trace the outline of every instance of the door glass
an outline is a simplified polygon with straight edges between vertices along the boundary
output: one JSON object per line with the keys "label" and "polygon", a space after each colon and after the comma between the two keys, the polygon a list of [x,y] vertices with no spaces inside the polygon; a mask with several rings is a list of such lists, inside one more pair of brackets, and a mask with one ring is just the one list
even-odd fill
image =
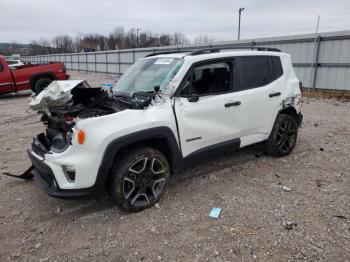
{"label": "door glass", "polygon": [[271,70],[269,57],[265,56],[250,56],[242,58],[243,80],[244,86],[240,89],[244,90],[258,87],[266,85],[273,81],[271,75]]}
{"label": "door glass", "polygon": [[183,95],[196,95],[200,96],[225,93],[232,91],[232,86],[230,72],[231,72],[232,64],[231,62],[220,62],[216,63],[213,63],[202,65],[195,67],[190,75],[186,80],[186,83],[191,83],[184,86],[184,87],[181,93]]}

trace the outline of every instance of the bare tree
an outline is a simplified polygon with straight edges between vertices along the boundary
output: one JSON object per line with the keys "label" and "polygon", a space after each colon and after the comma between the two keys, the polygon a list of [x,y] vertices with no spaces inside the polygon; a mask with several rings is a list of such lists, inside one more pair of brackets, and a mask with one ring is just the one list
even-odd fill
{"label": "bare tree", "polygon": [[39,40],[33,40],[30,44],[30,54],[35,55],[40,55],[49,54],[54,52],[53,47],[52,49],[51,44],[50,40],[49,40],[42,38]]}
{"label": "bare tree", "polygon": [[[156,34],[150,31],[142,31],[137,35],[136,31],[132,29],[127,31],[121,26],[117,27],[107,36],[99,34],[85,34],[79,31],[75,37],[76,38],[66,35],[59,35],[54,37],[50,41],[46,39],[34,40],[31,43],[30,53],[33,54],[65,53],[74,52],[80,52],[87,49],[94,50],[103,50],[101,51],[120,49],[142,47],[152,47],[176,45],[184,45],[190,43],[185,34],[178,32],[171,34]],[[214,40],[205,35],[201,35],[195,39],[200,43],[207,43]]]}
{"label": "bare tree", "polygon": [[109,35],[107,39],[107,44],[108,50],[110,50],[121,49],[125,47],[125,31],[123,27],[119,26],[111,33]]}
{"label": "bare tree", "polygon": [[194,43],[197,44],[209,44],[213,42],[214,42],[214,38],[204,34],[199,34],[201,35],[196,36],[194,40]]}
{"label": "bare tree", "polygon": [[178,32],[177,32],[173,34],[172,39],[172,44],[175,45],[182,45],[189,44],[190,42],[186,36],[185,35],[185,34]]}
{"label": "bare tree", "polygon": [[52,39],[52,44],[55,49],[60,53],[65,53],[74,52],[74,43],[73,38],[67,35],[63,35],[61,36],[57,36]]}

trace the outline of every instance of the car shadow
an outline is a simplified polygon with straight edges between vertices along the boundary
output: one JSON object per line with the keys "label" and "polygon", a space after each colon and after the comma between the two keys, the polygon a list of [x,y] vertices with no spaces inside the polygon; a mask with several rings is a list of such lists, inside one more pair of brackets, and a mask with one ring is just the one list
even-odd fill
{"label": "car shadow", "polygon": [[12,93],[0,94],[0,100],[3,99],[11,99],[24,97],[28,97],[33,93],[30,91],[21,91],[17,93]]}
{"label": "car shadow", "polygon": [[235,163],[239,161],[240,164],[244,164],[255,160],[258,158],[265,156],[259,144],[256,144],[234,151],[204,159],[202,161],[194,163],[191,165],[185,168],[185,170],[174,175],[171,180],[171,184],[175,184],[183,182],[187,180],[192,179],[198,177],[205,176],[214,172],[220,172],[222,170],[233,167]]}
{"label": "car shadow", "polygon": [[[215,156],[194,164],[186,168],[183,172],[175,174],[171,179],[169,186],[171,189],[177,187],[188,180],[209,175],[212,173],[220,173],[220,171],[227,168],[231,168],[238,162],[243,165],[248,162],[254,161],[258,158],[264,156],[259,146],[254,145],[239,150],[224,154],[219,156]],[[134,214],[125,211],[119,208],[109,200],[107,192],[97,199],[96,198],[66,199],[61,199],[55,198],[50,200],[52,204],[49,212],[52,214],[51,219],[60,216],[70,217],[75,219],[80,218],[88,217],[91,215],[99,215],[113,212],[113,216],[128,216]],[[36,198],[50,198],[46,193],[38,189]],[[14,180],[12,186],[18,186],[21,184]],[[33,181],[32,187],[37,187],[38,185]],[[56,212],[57,205],[60,207],[60,211]]]}

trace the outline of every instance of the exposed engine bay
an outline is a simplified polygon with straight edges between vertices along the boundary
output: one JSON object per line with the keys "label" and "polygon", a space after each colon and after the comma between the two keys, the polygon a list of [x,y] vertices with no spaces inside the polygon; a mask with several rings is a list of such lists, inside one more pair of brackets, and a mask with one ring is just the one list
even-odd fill
{"label": "exposed engine bay", "polygon": [[155,93],[137,93],[132,95],[123,93],[110,94],[100,87],[91,87],[86,81],[80,80],[69,80],[65,81],[54,81],[44,90],[36,96],[32,97],[29,104],[31,109],[37,111],[41,116],[41,120],[46,127],[46,132],[38,135],[34,140],[32,144],[32,148],[38,155],[42,156],[49,151],[56,152],[62,152],[70,145],[72,136],[72,129],[79,119],[83,119],[111,114],[128,109],[142,109],[148,106],[155,96]]}

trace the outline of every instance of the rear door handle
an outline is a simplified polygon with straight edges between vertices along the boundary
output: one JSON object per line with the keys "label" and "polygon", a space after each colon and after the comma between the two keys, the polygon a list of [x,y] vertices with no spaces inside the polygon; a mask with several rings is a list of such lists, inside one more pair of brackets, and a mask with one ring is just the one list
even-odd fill
{"label": "rear door handle", "polygon": [[271,97],[280,96],[281,94],[281,92],[277,92],[269,94],[270,99]]}
{"label": "rear door handle", "polygon": [[226,109],[228,107],[241,105],[241,101],[237,101],[233,102],[230,102],[225,104]]}

